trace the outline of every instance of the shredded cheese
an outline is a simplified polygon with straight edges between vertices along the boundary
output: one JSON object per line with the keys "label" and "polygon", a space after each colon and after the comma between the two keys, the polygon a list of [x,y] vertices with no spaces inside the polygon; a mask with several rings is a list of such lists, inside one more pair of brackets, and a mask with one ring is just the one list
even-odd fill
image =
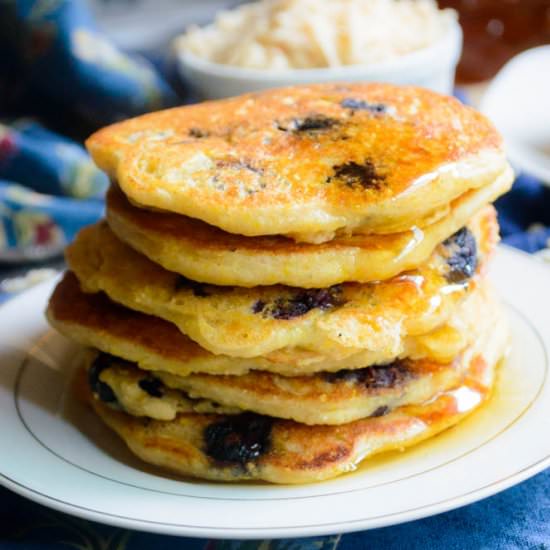
{"label": "shredded cheese", "polygon": [[177,42],[177,46],[199,57],[216,63],[254,69],[289,69],[335,67],[348,65],[377,63],[428,47],[442,37],[456,17],[454,10],[439,10],[435,0],[262,0],[253,3],[242,5],[233,10],[220,12],[213,23],[205,27],[192,26]]}

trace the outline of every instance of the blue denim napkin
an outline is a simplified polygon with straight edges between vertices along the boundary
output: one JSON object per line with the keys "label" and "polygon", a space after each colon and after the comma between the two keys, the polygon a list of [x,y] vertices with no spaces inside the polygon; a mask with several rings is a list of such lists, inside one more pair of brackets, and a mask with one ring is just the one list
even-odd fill
{"label": "blue denim napkin", "polygon": [[499,221],[501,229],[501,234],[505,243],[531,253],[550,247],[550,187],[542,185],[537,179],[527,175],[522,175],[517,178],[511,191],[499,199],[496,204],[499,214]]}

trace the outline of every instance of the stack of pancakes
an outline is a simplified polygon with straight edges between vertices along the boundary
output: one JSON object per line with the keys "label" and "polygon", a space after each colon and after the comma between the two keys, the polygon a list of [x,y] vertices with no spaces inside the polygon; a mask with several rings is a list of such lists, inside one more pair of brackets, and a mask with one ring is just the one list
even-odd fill
{"label": "stack of pancakes", "polygon": [[448,428],[481,405],[490,394],[496,366],[506,347],[506,327],[484,273],[499,236],[492,201],[509,189],[513,178],[497,132],[483,116],[455,100],[421,89],[375,84],[328,84],[277,90],[155,113],[110,126],[92,135],[87,144],[96,163],[111,176],[105,221],[82,231],[67,252],[69,270],[52,295],[47,318],[61,333],[87,346],[87,396],[98,415],[125,440],[131,450],[146,461],[182,474],[217,480],[261,479],[277,483],[298,483],[326,479],[354,469],[363,459],[382,451],[405,448]]}

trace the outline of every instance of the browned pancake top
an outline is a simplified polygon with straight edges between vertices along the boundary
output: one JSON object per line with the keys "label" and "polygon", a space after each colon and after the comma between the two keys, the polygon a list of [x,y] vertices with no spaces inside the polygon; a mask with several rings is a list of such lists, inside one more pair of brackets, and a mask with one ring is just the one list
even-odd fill
{"label": "browned pancake top", "polygon": [[319,242],[331,237],[323,234],[342,228],[388,233],[397,227],[405,228],[418,219],[430,215],[468,189],[490,183],[506,168],[499,134],[485,117],[454,99],[424,89],[372,84],[323,84],[275,90],[153,113],[110,126],[96,133],[86,143],[96,163],[118,181],[125,193],[138,204],[176,212],[200,219],[231,232],[247,235],[286,234],[301,240]]}

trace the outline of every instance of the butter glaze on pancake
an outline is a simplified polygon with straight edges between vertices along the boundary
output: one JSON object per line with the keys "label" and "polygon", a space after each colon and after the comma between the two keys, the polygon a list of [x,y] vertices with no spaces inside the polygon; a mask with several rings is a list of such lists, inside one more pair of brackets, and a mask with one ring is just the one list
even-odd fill
{"label": "butter glaze on pancake", "polygon": [[471,358],[464,384],[442,394],[425,404],[401,407],[386,415],[364,419],[337,426],[314,426],[248,413],[230,416],[195,414],[180,414],[172,421],[161,421],[135,417],[123,412],[116,411],[94,398],[88,389],[88,397],[95,411],[126,443],[132,452],[145,461],[181,475],[221,481],[263,480],[275,483],[306,483],[332,478],[355,469],[360,462],[381,452],[408,447],[435,435],[457,423],[482,405],[490,395],[493,384],[496,364],[505,352],[507,344],[501,330],[481,335],[483,351]]}
{"label": "butter glaze on pancake", "polygon": [[[300,241],[319,243],[333,238],[336,232],[357,233],[393,233],[441,216],[450,202],[468,190],[488,185],[509,169],[498,133],[484,116],[454,99],[424,89],[383,84],[348,84],[338,83],[279,89],[153,113],[104,128],[90,137],[86,144],[96,164],[117,181],[124,192],[136,204],[166,210],[202,220],[228,232],[250,236],[283,234]],[[350,101],[384,105],[382,112],[350,108]]]}
{"label": "butter glaze on pancake", "polygon": [[478,321],[477,291],[473,292],[454,312],[448,324],[438,327],[429,333],[403,339],[398,353],[365,351],[340,359],[334,359],[311,351],[293,350],[272,353],[266,356],[245,359],[213,354],[205,350],[179,331],[175,325],[159,318],[130,310],[111,301],[103,293],[95,294],[83,293],[74,274],[67,272],[52,294],[47,311],[47,317],[51,325],[69,338],[85,345],[136,363],[144,370],[160,370],[179,376],[195,373],[241,375],[253,370],[258,370],[291,376],[304,375],[319,371],[335,371],[343,369],[350,369],[391,362],[397,358],[428,358],[440,362],[448,362],[461,352],[474,336]]}
{"label": "butter glaze on pancake", "polygon": [[[99,224],[83,230],[67,251],[67,260],[71,269],[77,276],[84,291],[93,293],[103,291],[114,301],[132,309],[160,317],[177,325],[180,330],[212,353],[241,357],[256,357],[273,352],[298,348],[334,358],[343,358],[364,350],[399,355],[404,338],[427,333],[446,321],[457,306],[477,284],[477,277],[450,283],[447,278],[450,270],[445,251],[438,248],[429,261],[417,269],[384,282],[365,284],[347,283],[327,289],[308,290],[277,286],[252,288],[222,287],[192,283],[152,262],[117,239],[106,224]],[[481,263],[496,245],[497,231],[494,209],[489,207],[471,221],[470,227],[477,239]],[[289,310],[292,314],[280,316],[277,312]]]}
{"label": "butter glaze on pancake", "polygon": [[[293,420],[310,425],[321,424],[338,425],[363,418],[385,414],[399,406],[423,403],[441,392],[461,384],[471,358],[481,350],[472,345],[448,363],[441,363],[428,359],[414,361],[409,359],[397,360],[386,365],[378,365],[352,370],[348,369],[332,373],[319,373],[308,376],[286,377],[266,372],[254,371],[242,376],[220,376],[195,374],[184,377],[176,376],[160,371],[144,371],[129,363],[107,355],[108,368],[100,374],[100,380],[111,388],[117,400],[130,414],[171,421],[179,412],[189,412],[190,397],[201,404],[206,400],[217,404],[219,414],[228,408]],[[488,330],[498,331],[500,312],[494,299],[484,295],[477,300],[478,333],[485,334]],[[101,401],[107,401],[97,392]]]}
{"label": "butter glaze on pancake", "polygon": [[329,242],[317,245],[298,243],[284,237],[246,237],[233,235],[199,221],[179,215],[149,211],[133,207],[117,187],[112,187],[107,196],[107,221],[118,237],[168,270],[177,272],[193,280],[214,284],[250,287],[260,285],[283,284],[305,288],[326,287],[348,281],[365,282],[388,279],[405,270],[414,268],[428,258],[438,244],[466,224],[473,215],[508,189],[511,183],[511,173],[505,173],[501,178],[482,188],[468,192],[454,200],[445,216],[430,225],[391,235],[359,235],[337,238]]}

